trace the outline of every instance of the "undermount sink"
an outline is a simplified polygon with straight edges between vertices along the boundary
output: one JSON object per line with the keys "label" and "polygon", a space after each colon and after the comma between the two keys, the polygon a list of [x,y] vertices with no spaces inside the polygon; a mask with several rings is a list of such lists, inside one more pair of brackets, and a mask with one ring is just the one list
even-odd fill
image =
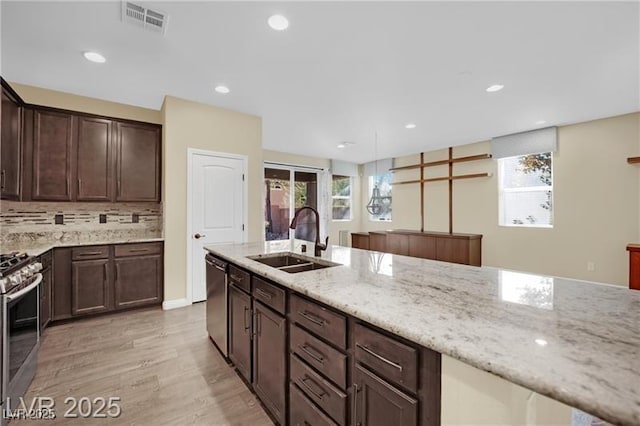
{"label": "undermount sink", "polygon": [[341,266],[341,264],[312,258],[287,252],[268,255],[248,256],[249,259],[259,262],[271,267],[290,273],[296,273],[327,268],[337,266]]}

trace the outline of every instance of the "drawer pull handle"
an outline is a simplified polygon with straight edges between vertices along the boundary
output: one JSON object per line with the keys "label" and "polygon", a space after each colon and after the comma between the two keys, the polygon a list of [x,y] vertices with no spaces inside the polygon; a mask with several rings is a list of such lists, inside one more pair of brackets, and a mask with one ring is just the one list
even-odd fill
{"label": "drawer pull handle", "polygon": [[136,252],[146,252],[150,250],[147,248],[141,248],[139,249],[130,249],[129,251],[133,253]]}
{"label": "drawer pull handle", "polygon": [[298,312],[301,316],[309,321],[322,327],[325,325],[325,321],[321,318],[305,310],[306,311],[300,311]]}
{"label": "drawer pull handle", "polygon": [[77,254],[80,256],[100,255],[104,254],[103,253],[99,251],[95,251],[93,252],[85,252]]}
{"label": "drawer pull handle", "polygon": [[[301,382],[304,386],[306,388],[316,397],[321,400],[323,399],[323,396],[327,395],[321,387],[313,380],[307,376],[301,380]],[[319,391],[314,390],[312,386],[308,383],[310,382],[314,384],[313,385],[317,388],[319,388]]]}
{"label": "drawer pull handle", "polygon": [[242,278],[237,276],[238,275],[230,274],[230,279],[239,283],[242,282]]}
{"label": "drawer pull handle", "polygon": [[302,345],[299,345],[299,348],[305,353],[318,362],[322,364],[324,363],[324,357],[314,348],[306,343]]}
{"label": "drawer pull handle", "polygon": [[259,288],[254,289],[256,290],[257,295],[258,295],[268,300],[271,300],[273,295],[272,294],[261,289]]}
{"label": "drawer pull handle", "polygon": [[365,346],[360,344],[356,344],[356,346],[372,356],[385,363],[397,369],[401,372],[403,371],[403,367],[399,364],[389,360],[386,358],[378,354],[372,350]]}

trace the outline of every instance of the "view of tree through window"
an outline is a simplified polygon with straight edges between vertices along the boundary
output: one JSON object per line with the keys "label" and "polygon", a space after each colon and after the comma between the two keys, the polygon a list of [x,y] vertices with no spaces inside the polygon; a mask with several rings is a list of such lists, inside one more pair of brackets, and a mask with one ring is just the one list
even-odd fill
{"label": "view of tree through window", "polygon": [[333,175],[332,178],[332,220],[352,220],[351,209],[351,177],[347,176]]}
{"label": "view of tree through window", "polygon": [[552,156],[550,152],[515,157],[503,158],[499,160],[500,203],[500,225],[507,226],[531,226],[548,227],[553,225],[553,203]]}

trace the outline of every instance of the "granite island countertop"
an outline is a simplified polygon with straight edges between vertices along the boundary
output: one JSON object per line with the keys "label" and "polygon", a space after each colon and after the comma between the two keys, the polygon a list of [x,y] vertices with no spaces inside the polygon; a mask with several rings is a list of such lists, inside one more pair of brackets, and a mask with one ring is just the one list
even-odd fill
{"label": "granite island countertop", "polygon": [[613,423],[624,425],[640,425],[640,292],[622,287],[576,280],[522,273],[490,267],[473,267],[336,246],[321,254],[323,258],[343,265],[295,274],[275,269],[245,257],[290,251],[300,253],[301,242],[278,241],[253,243],[204,246],[212,253],[284,286],[421,345]]}

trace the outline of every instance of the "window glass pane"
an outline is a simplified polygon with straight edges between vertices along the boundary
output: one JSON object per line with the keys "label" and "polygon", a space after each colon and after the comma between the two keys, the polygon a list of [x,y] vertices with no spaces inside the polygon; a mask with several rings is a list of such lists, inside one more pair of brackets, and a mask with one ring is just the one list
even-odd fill
{"label": "window glass pane", "polygon": [[347,176],[333,175],[332,178],[332,220],[351,220],[351,178]]}
{"label": "window glass pane", "polygon": [[369,176],[369,201],[373,193],[373,189],[377,186],[380,190],[381,202],[381,209],[379,214],[373,214],[369,213],[370,220],[391,221],[392,217],[392,186],[391,184],[393,176],[390,172],[382,175],[374,176]]}
{"label": "window glass pane", "polygon": [[505,226],[538,226],[545,227],[553,225],[553,210],[552,153],[545,153],[528,155],[517,157],[499,159],[500,209],[499,224]]}
{"label": "window glass pane", "polygon": [[305,206],[310,206],[317,210],[317,173],[294,171],[295,187],[295,206],[296,210]]}
{"label": "window glass pane", "polygon": [[265,168],[265,241],[278,240],[284,240],[289,239],[290,209],[290,174],[289,170],[273,169]]}

